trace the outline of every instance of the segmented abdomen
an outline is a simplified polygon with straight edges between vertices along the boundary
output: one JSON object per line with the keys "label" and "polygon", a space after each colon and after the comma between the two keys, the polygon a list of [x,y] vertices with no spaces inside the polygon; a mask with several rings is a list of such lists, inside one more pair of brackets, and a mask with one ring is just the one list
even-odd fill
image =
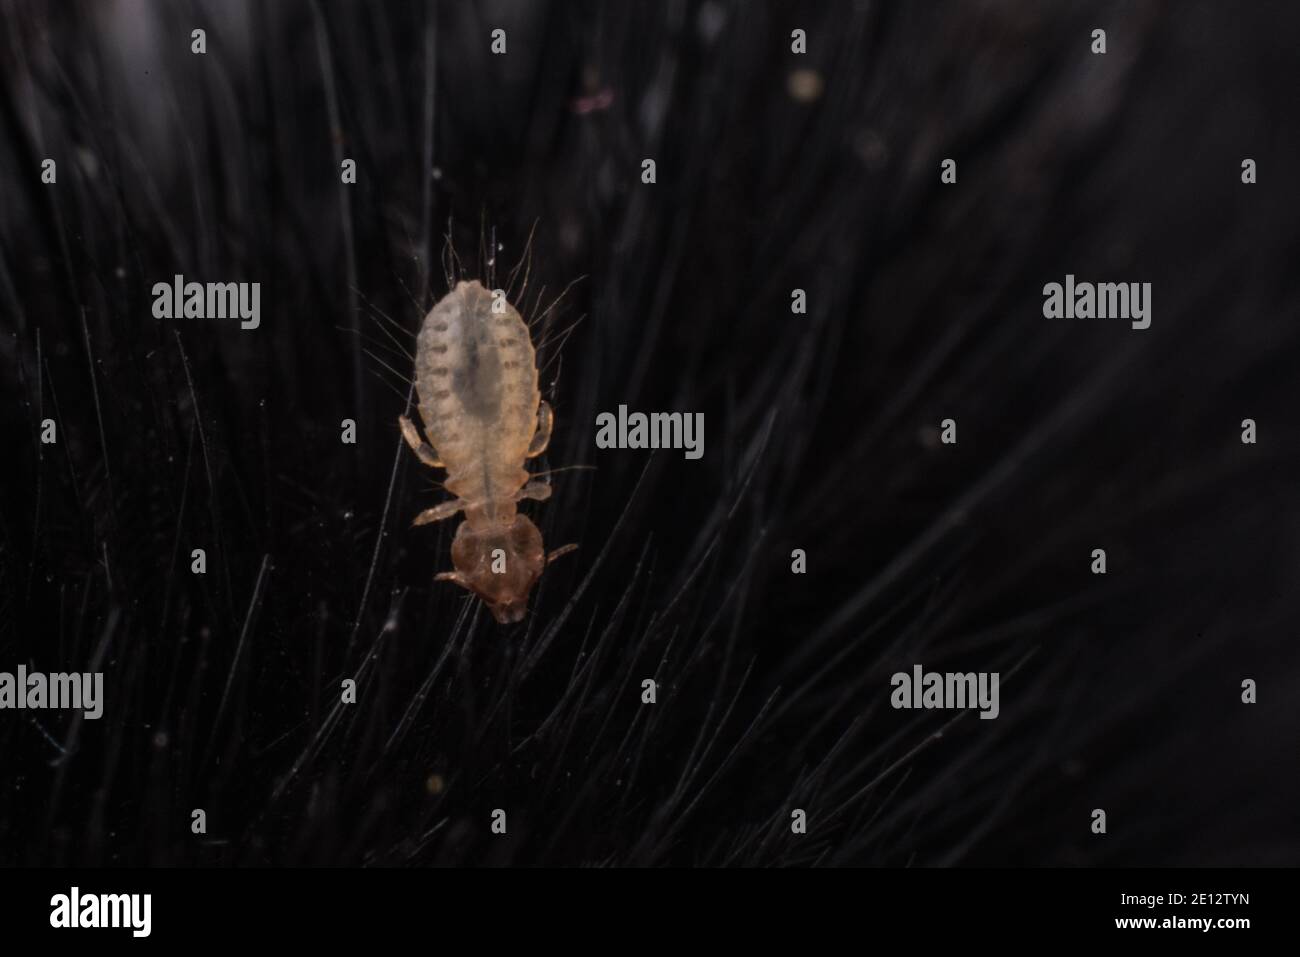
{"label": "segmented abdomen", "polygon": [[425,319],[417,340],[416,385],[426,435],[449,472],[447,486],[463,499],[490,500],[512,494],[523,482],[523,460],[535,428],[540,397],[534,350],[526,327],[518,312],[501,297],[498,311],[493,311],[494,295],[477,281],[461,282],[436,304]]}

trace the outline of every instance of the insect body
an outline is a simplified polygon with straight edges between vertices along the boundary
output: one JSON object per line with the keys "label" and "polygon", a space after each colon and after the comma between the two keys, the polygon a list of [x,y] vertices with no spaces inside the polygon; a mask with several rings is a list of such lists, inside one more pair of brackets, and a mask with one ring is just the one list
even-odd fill
{"label": "insect body", "polygon": [[546,564],[577,546],[571,544],[546,555],[539,529],[516,509],[520,499],[547,500],[552,490],[548,483],[530,479],[524,460],[542,454],[549,441],[554,417],[548,404],[540,399],[535,351],[525,322],[500,292],[492,293],[477,281],[461,281],[427,314],[418,337],[415,381],[427,443],[407,416],[398,417],[402,435],[423,464],[447,469],[446,487],[456,498],[419,513],[413,523],[420,526],[465,512],[450,549],[455,570],[436,575],[471,590],[487,603],[499,623],[519,622],[525,615],[528,595]]}

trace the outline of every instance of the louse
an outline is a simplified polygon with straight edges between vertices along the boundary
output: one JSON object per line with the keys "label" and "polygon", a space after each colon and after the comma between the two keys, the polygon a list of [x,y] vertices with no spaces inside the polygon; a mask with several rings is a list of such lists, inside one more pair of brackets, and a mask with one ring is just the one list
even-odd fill
{"label": "louse", "polygon": [[444,486],[455,498],[418,513],[412,525],[419,526],[465,513],[450,548],[454,571],[437,573],[435,579],[455,582],[483,599],[500,624],[516,623],[525,617],[529,593],[549,563],[578,546],[569,544],[546,554],[540,530],[516,508],[521,500],[547,501],[551,485],[532,477],[524,465],[547,449],[554,423],[552,408],[540,396],[535,349],[523,319],[501,291],[492,292],[476,280],[458,282],[426,315],[418,335],[414,370],[424,437],[407,415],[398,416],[402,435],[423,464],[448,471]]}

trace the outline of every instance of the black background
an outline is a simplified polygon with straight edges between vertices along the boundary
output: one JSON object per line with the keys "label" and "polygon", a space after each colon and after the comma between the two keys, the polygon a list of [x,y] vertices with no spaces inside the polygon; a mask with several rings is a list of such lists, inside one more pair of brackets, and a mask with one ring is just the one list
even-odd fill
{"label": "black background", "polygon": [[[1196,869],[912,869],[853,873],[851,886],[833,876],[756,873],[728,882],[745,897],[746,908],[735,907],[707,874],[650,873],[612,882],[580,868],[550,875],[545,892],[539,893],[532,875],[413,869],[188,869],[70,868],[27,872],[0,899],[7,941],[133,949],[194,941],[235,946],[292,939],[296,946],[372,946],[376,936],[444,941],[471,928],[490,927],[493,939],[527,946],[634,938],[649,943],[686,938],[694,941],[752,939],[828,950],[863,926],[892,939],[970,944],[1006,940],[1095,940],[1182,946],[1208,940],[1219,947],[1281,932],[1289,918],[1292,875],[1286,870]],[[150,893],[150,935],[138,939],[126,928],[52,928],[49,921],[54,895],[69,896],[72,885],[80,893]],[[1165,921],[1248,920],[1231,927],[1159,926]],[[1126,896],[1164,897],[1163,904],[1122,904]],[[1181,904],[1168,905],[1170,894],[1184,895]],[[578,920],[576,900],[590,911]],[[1154,919],[1154,928],[1126,923]],[[938,901],[943,920],[932,919]]]}
{"label": "black background", "polygon": [[[0,712],[0,862],[12,864],[1267,865],[1296,862],[1300,515],[1297,506],[1297,59],[1300,13],[1293,4],[302,3],[9,4],[0,31],[0,347],[1,351],[0,670],[105,671],[105,717]],[[507,628],[446,582],[452,524],[410,530],[409,518],[444,495],[397,437],[412,331],[446,286],[447,236],[468,276],[503,278],[522,259],[556,433],[540,468],[597,467],[555,474],[552,501],[528,506],[550,545],[582,545],[544,576],[525,623]],[[919,662],[929,669],[1001,671],[1000,718],[890,710],[889,675]],[[705,457],[594,448],[594,416],[618,408],[705,413]],[[1153,325],[1044,319],[1041,288],[1069,272],[1084,280],[1153,283]],[[152,317],[151,285],[173,277],[262,283],[262,326]],[[814,103],[790,95],[790,72],[817,70],[825,88]],[[346,677],[359,678],[359,704],[336,705]],[[956,447],[936,440],[944,417],[959,422]],[[1108,550],[1108,575],[1089,574],[1094,547]],[[939,183],[942,158],[958,160],[958,184]],[[489,833],[492,809],[508,810],[508,835]],[[1244,677],[1259,681],[1259,704],[1239,702]],[[639,703],[644,677],[659,681],[658,704]],[[56,420],[58,445],[39,444],[42,418]],[[807,810],[808,834],[790,833],[791,808]],[[1090,833],[1092,808],[1107,809],[1108,834]],[[189,550],[202,547],[208,574],[190,575]],[[342,158],[356,159],[357,185],[339,183]],[[793,288],[808,291],[808,314],[790,314]],[[808,54],[791,54],[791,29],[807,30]],[[43,158],[58,160],[57,185],[40,183]],[[808,574],[791,574],[791,549],[807,550]],[[339,442],[341,419],[357,421],[357,445]],[[1094,27],[1109,33],[1105,56],[1089,53]],[[495,27],[507,30],[508,54],[488,52]],[[1259,183],[1240,182],[1244,157],[1258,161]],[[207,811],[207,834],[190,833],[191,809]],[[1239,441],[1245,417],[1258,421],[1258,444]],[[193,28],[207,30],[207,54],[190,53]],[[657,183],[639,181],[645,157],[657,160]]]}

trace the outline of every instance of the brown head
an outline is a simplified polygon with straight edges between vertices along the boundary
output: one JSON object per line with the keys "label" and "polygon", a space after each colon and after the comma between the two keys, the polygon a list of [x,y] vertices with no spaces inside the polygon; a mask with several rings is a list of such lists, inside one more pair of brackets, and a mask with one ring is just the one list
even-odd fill
{"label": "brown head", "polygon": [[488,606],[499,623],[506,624],[521,621],[526,613],[528,595],[541,574],[547,560],[540,532],[526,516],[516,513],[511,524],[475,529],[467,522],[461,524],[452,543],[451,554],[456,571],[438,574],[437,578],[451,580],[479,596]]}

